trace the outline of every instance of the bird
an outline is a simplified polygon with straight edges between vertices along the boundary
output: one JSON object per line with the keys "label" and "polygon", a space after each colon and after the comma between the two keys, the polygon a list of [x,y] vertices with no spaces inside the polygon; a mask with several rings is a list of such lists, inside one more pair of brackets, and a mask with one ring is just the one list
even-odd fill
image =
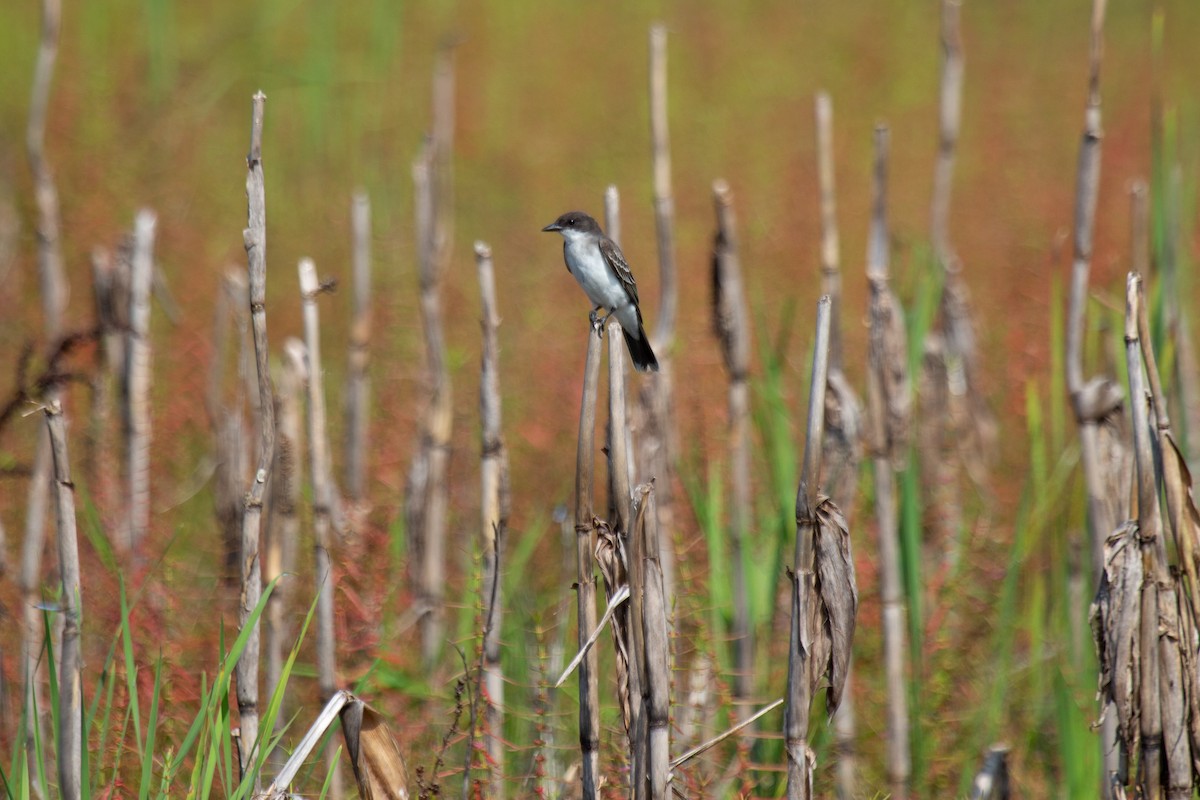
{"label": "bird", "polygon": [[582,211],[568,211],[543,228],[543,232],[559,232],[564,239],[563,253],[566,266],[595,307],[593,314],[602,309],[609,315],[615,315],[621,326],[628,349],[635,367],[640,372],[658,372],[659,366],[643,324],[636,284],[629,266],[620,249],[603,231],[594,218]]}

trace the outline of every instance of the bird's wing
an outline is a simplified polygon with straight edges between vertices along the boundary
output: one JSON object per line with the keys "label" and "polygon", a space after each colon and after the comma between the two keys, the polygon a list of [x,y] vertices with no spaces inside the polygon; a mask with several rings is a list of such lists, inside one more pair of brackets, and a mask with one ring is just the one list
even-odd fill
{"label": "bird's wing", "polygon": [[639,302],[636,283],[629,266],[617,245],[607,237],[602,237],[599,243],[600,252],[607,265],[618,277],[631,297],[636,306]]}

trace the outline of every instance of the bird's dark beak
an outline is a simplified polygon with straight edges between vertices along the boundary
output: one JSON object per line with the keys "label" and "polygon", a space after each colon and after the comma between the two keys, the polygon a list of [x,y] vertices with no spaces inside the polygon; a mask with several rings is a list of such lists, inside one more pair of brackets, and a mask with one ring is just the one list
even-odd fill
{"label": "bird's dark beak", "polygon": [[546,226],[541,230],[544,232],[557,232],[562,230],[563,226],[556,221]]}

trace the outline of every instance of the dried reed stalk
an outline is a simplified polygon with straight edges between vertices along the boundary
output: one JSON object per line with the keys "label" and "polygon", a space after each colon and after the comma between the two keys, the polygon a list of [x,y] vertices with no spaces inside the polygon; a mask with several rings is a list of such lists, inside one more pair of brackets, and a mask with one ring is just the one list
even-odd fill
{"label": "dried reed stalk", "polygon": [[656,503],[659,533],[662,537],[661,562],[668,597],[673,597],[675,580],[673,477],[677,440],[672,411],[673,398],[671,357],[675,334],[678,303],[677,275],[673,226],[675,212],[671,178],[671,162],[668,123],[667,78],[667,30],[663,24],[651,25],[649,36],[649,89],[654,201],[660,283],[659,314],[651,339],[660,362],[660,372],[646,376],[634,415],[634,427],[640,432],[637,475],[653,477],[656,482]]}
{"label": "dried reed stalk", "polygon": [[[596,526],[593,509],[594,442],[596,396],[600,365],[601,340],[589,325],[587,354],[585,364],[577,451],[575,494],[576,574],[578,636],[579,649],[583,650],[596,626],[595,583],[593,557]],[[586,800],[593,800],[598,796],[599,714],[597,653],[592,648],[583,659],[579,669],[579,732],[582,761],[582,797]]]}
{"label": "dried reed stalk", "polygon": [[96,349],[96,366],[91,382],[91,406],[88,416],[88,429],[85,444],[84,471],[101,508],[108,512],[117,508],[119,502],[115,494],[117,487],[107,463],[100,465],[100,454],[108,454],[115,450],[111,420],[120,378],[124,371],[123,331],[127,328],[128,308],[128,273],[120,267],[126,266],[123,259],[114,260],[106,248],[94,247],[91,254],[96,325],[100,341]]}
{"label": "dried reed stalk", "polygon": [[[61,249],[61,220],[57,190],[45,150],[45,132],[51,87],[58,51],[61,22],[61,0],[43,0],[38,52],[32,85],[29,117],[26,132],[27,157],[33,181],[36,210],[37,264],[46,339],[49,343],[59,338],[68,292]],[[42,726],[40,716],[32,713],[32,708],[49,709],[42,697],[38,675],[43,633],[38,595],[51,469],[51,454],[48,436],[39,434],[27,495],[26,520],[19,582],[22,595],[24,628],[22,639],[23,679],[27,704],[26,751],[32,760],[35,750],[35,726]],[[46,788],[41,786],[35,764],[31,760],[32,787],[39,797]],[[53,391],[45,400],[52,403],[58,396]]]}
{"label": "dried reed stalk", "polygon": [[[329,455],[320,343],[319,313],[315,298],[323,291],[312,259],[304,258],[298,262],[298,275],[303,308],[305,343],[308,357],[307,406],[307,432],[313,500],[312,512],[314,536],[315,590],[317,595],[316,623],[317,633],[317,663],[319,692],[322,702],[328,701],[336,691],[336,643],[334,627],[333,584],[331,550],[331,507],[332,489],[329,479]],[[327,745],[325,752],[329,768],[336,771],[335,748]],[[335,772],[331,794],[340,796],[340,775]]]}
{"label": "dried reed stalk", "polygon": [[[815,96],[814,109],[821,223],[820,262],[823,294],[830,296],[830,353],[829,374],[825,397],[825,432],[822,443],[822,475],[827,491],[849,520],[857,493],[859,464],[862,456],[862,405],[842,370],[840,247],[836,211],[836,193],[833,142],[833,111],[830,96],[822,90]],[[853,702],[848,673],[846,690],[834,718],[835,749],[837,756],[837,792],[840,799],[857,796],[857,764]]]}
{"label": "dried reed stalk", "polygon": [[[755,678],[753,658],[754,647],[745,570],[745,542],[750,533],[752,506],[750,463],[749,327],[740,266],[732,192],[724,179],[713,182],[713,194],[717,225],[713,249],[712,272],[714,326],[730,382],[728,395],[730,464],[732,493],[729,533],[732,580],[733,623],[730,635],[733,641],[735,667],[734,696],[743,703],[752,697]],[[739,707],[739,716],[745,716],[747,706]]]}
{"label": "dried reed stalk", "polygon": [[[206,399],[206,408],[215,441],[215,459],[213,496],[215,513],[221,530],[226,559],[226,580],[233,584],[240,579],[239,559],[241,548],[242,517],[247,465],[246,445],[247,433],[243,410],[243,374],[248,372],[248,329],[246,315],[248,285],[241,272],[231,271],[224,276],[216,305],[214,331],[214,356]],[[236,348],[239,373],[232,399],[228,403],[222,399],[229,327],[238,331]]]}
{"label": "dried reed stalk", "polygon": [[370,242],[371,214],[369,197],[363,189],[354,193],[351,209],[353,249],[352,269],[354,305],[349,347],[345,402],[346,429],[345,450],[346,491],[353,502],[360,505],[364,502],[368,454],[367,445],[370,386],[368,371],[369,352],[372,329],[371,298],[371,257]]}
{"label": "dried reed stalk", "polygon": [[666,796],[670,770],[670,647],[666,600],[659,558],[659,539],[655,525],[653,484],[643,484],[637,489],[638,501],[632,536],[640,538],[640,545],[634,549],[641,555],[642,613],[640,624],[642,629],[644,686],[643,691],[647,732],[647,775],[650,800],[663,800]]}
{"label": "dried reed stalk", "polygon": [[874,201],[867,260],[867,274],[870,291],[870,324],[868,366],[868,405],[870,417],[870,447],[874,464],[885,675],[887,690],[887,771],[891,795],[899,800],[907,796],[911,765],[905,667],[908,657],[905,628],[907,613],[901,577],[898,514],[894,474],[906,463],[911,424],[911,389],[907,371],[907,343],[901,307],[889,288],[889,249],[886,204],[889,131],[883,124],[875,129]]}
{"label": "dried reed stalk", "polygon": [[787,690],[784,728],[788,775],[787,794],[789,800],[811,797],[815,755],[807,741],[811,701],[821,682],[828,679],[827,708],[830,715],[836,712],[844,687],[850,660],[857,604],[857,596],[848,528],[836,504],[818,492],[829,352],[830,298],[824,297],[818,302],[815,340],[804,459],[796,503],[797,535],[791,597],[791,615]]}
{"label": "dried reed stalk", "polygon": [[[1106,572],[1106,539],[1127,516],[1123,500],[1129,493],[1112,490],[1128,472],[1116,472],[1124,458],[1119,440],[1113,433],[1121,426],[1122,389],[1107,376],[1098,376],[1085,383],[1083,362],[1085,319],[1096,204],[1100,180],[1101,132],[1100,66],[1103,49],[1103,26],[1106,0],[1093,0],[1090,37],[1088,92],[1078,161],[1074,217],[1073,260],[1065,337],[1066,386],[1079,432],[1081,456],[1088,501],[1087,513],[1092,545],[1093,574],[1099,587]],[[1116,797],[1114,786],[1126,784],[1126,754],[1118,746],[1118,739],[1129,741],[1125,736],[1118,737],[1118,711],[1109,705],[1102,709],[1101,742],[1103,763],[1102,796],[1106,800]]]}
{"label": "dried reed stalk", "polygon": [[80,569],[76,525],[74,486],[71,478],[67,447],[66,427],[60,402],[56,399],[44,408],[53,456],[55,505],[57,512],[57,532],[63,626],[60,651],[59,716],[57,751],[60,796],[66,800],[78,800],[82,794],[82,662],[80,650],[81,608]]}
{"label": "dried reed stalk", "polygon": [[504,681],[500,659],[502,547],[507,526],[510,504],[508,460],[501,429],[501,399],[499,383],[499,353],[498,330],[500,319],[496,294],[491,249],[485,242],[476,241],[475,250],[481,293],[482,315],[481,324],[483,344],[482,349],[480,395],[481,425],[481,545],[483,566],[483,593],[485,614],[483,644],[484,695],[487,704],[485,744],[492,776],[490,797],[503,798],[504,754],[503,725]]}
{"label": "dried reed stalk", "polygon": [[420,443],[414,455],[406,489],[406,527],[413,544],[412,575],[421,610],[422,657],[427,667],[435,662],[442,646],[444,623],[445,550],[447,499],[447,475],[452,419],[451,385],[445,355],[440,296],[441,267],[438,259],[433,164],[434,152],[429,144],[413,163],[418,253],[420,272],[420,307],[426,345],[425,406],[422,414]]}
{"label": "dried reed stalk", "polygon": [[[245,627],[261,596],[261,567],[259,555],[263,501],[274,458],[275,428],[266,321],[266,228],[265,191],[261,149],[266,96],[260,91],[253,96],[251,137],[247,165],[246,191],[248,203],[247,227],[243,230],[243,239],[248,261],[249,306],[256,365],[259,403],[259,445],[256,471],[244,499],[241,551],[242,588],[239,606],[239,630]],[[259,739],[258,682],[260,644],[256,622],[236,667],[238,708],[241,722],[240,761],[243,772],[253,763]]]}
{"label": "dried reed stalk", "polygon": [[156,221],[155,213],[143,209],[137,215],[135,222],[133,259],[130,280],[130,301],[129,330],[127,336],[125,429],[127,461],[126,527],[125,538],[118,546],[124,552],[137,552],[148,531],[150,507],[150,466],[149,459],[151,430],[149,393],[151,352],[149,320],[151,291],[153,278],[153,249]]}
{"label": "dried reed stalk", "polygon": [[[307,355],[303,342],[289,337],[283,344],[284,356],[276,395],[276,442],[267,525],[267,541],[263,563],[263,581],[269,583],[282,575],[294,572],[299,534],[300,480],[304,447],[304,396],[308,380]],[[279,684],[286,652],[290,648],[291,630],[286,613],[292,593],[290,580],[281,580],[270,595],[265,613],[266,691],[268,697],[273,697]],[[286,712],[287,704],[284,696],[276,720],[275,734],[282,734],[290,715]]]}
{"label": "dried reed stalk", "polygon": [[955,157],[961,118],[963,76],[964,70],[960,22],[962,0],[941,0],[941,39],[942,61],[939,113],[939,146],[935,165],[931,209],[931,239],[937,259],[947,267],[954,258],[949,235],[949,217]]}

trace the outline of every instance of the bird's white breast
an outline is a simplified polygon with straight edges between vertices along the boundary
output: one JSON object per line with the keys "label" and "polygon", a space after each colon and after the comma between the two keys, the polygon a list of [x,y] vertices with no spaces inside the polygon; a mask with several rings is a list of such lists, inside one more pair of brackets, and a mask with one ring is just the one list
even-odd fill
{"label": "bird's white breast", "polygon": [[627,304],[629,300],[625,288],[615,273],[605,261],[595,240],[586,236],[566,236],[565,259],[569,270],[583,289],[593,304],[610,309],[619,308]]}

